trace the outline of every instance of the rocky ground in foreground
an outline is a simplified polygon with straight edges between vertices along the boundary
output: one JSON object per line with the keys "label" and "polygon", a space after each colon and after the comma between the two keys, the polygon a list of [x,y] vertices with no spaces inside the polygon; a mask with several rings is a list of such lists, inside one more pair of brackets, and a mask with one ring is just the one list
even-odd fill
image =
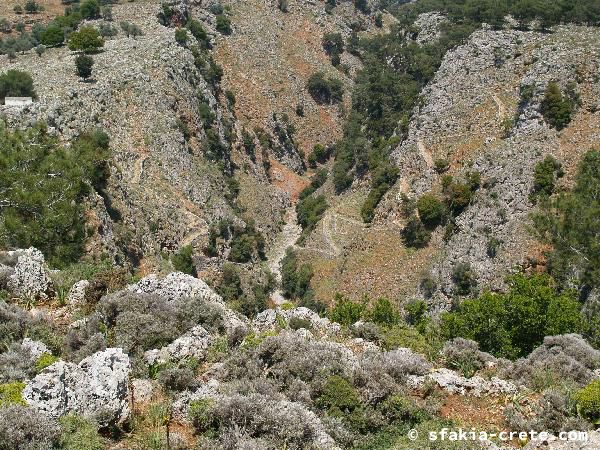
{"label": "rocky ground in foreground", "polygon": [[[120,428],[121,443],[103,442],[111,448],[163,448],[167,435],[172,448],[278,448],[284,441],[289,448],[378,448],[376,441],[360,443],[369,428],[382,426],[381,421],[393,421],[384,426],[397,449],[412,445],[406,438],[405,424],[420,431],[469,426],[488,431],[508,429],[590,429],[589,423],[565,415],[556,390],[539,391],[540,369],[561,377],[561,382],[582,385],[600,377],[600,353],[577,335],[547,337],[542,345],[525,358],[513,362],[479,351],[477,343],[460,338],[446,343],[438,352],[423,354],[415,347],[417,341],[405,340],[409,347],[390,347],[373,337],[374,323],[360,321],[346,328],[305,308],[288,305],[263,311],[251,320],[233,310],[202,280],[176,272],[163,277],[151,275],[97,298],[98,279],[76,281],[64,298],[57,301],[54,292],[62,273],[47,270],[42,253],[32,249],[1,254],[0,282],[13,304],[0,303],[0,325],[14,328],[16,316],[20,321],[7,352],[0,354],[1,402],[8,401],[7,386],[14,386],[17,406],[1,409],[0,438],[19,442],[11,432],[16,420],[37,420],[31,439],[51,439],[57,429],[56,420],[72,413],[91,420],[103,429]],[[592,433],[588,447],[551,441],[527,443],[526,449],[590,448],[599,435]],[[475,371],[467,374],[455,363],[462,360],[474,364]],[[152,419],[161,411],[169,416],[165,422]],[[26,299],[31,299],[27,311],[18,307]],[[41,332],[43,326],[53,330],[52,336]],[[49,430],[46,436],[36,435],[45,426]],[[485,448],[500,448],[489,442]]]}

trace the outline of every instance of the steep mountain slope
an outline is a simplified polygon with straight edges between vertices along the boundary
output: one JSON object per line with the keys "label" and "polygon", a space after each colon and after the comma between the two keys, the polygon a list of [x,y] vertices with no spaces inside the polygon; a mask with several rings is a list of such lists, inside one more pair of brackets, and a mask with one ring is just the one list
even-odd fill
{"label": "steep mountain slope", "polygon": [[[546,34],[519,31],[482,29],[473,34],[467,43],[448,53],[434,79],[422,94],[422,105],[414,112],[407,138],[391,153],[400,175],[396,186],[385,196],[371,229],[356,222],[363,195],[360,188],[333,201],[335,205],[326,215],[307,250],[312,246],[322,248],[324,240],[337,241],[337,250],[323,259],[317,256],[314,261],[318,276],[314,283],[324,296],[338,290],[350,294],[388,295],[396,298],[416,293],[423,278],[432,279],[439,288],[435,305],[442,306],[454,293],[453,270],[458,263],[468,263],[475,273],[480,288],[501,289],[505,275],[514,268],[539,263],[540,251],[528,229],[529,215],[535,207],[528,195],[532,192],[535,165],[550,154],[563,164],[566,174],[561,183],[568,186],[581,155],[597,144],[599,119],[597,111],[599,34],[595,28],[567,26]],[[468,207],[457,218],[456,227],[447,243],[443,238],[444,231],[438,228],[427,248],[419,250],[404,250],[400,233],[407,220],[404,210],[408,199],[416,200],[429,191],[441,196],[443,177],[449,174],[459,179],[474,171],[480,172],[482,186]],[[574,82],[581,102],[570,124],[559,133],[547,124],[539,112],[546,85],[557,80],[564,92]],[[442,173],[436,170],[435,161],[448,160],[449,168]],[[491,240],[499,242],[495,256],[489,256],[488,247]],[[520,93],[530,85],[533,95],[524,101]]]}

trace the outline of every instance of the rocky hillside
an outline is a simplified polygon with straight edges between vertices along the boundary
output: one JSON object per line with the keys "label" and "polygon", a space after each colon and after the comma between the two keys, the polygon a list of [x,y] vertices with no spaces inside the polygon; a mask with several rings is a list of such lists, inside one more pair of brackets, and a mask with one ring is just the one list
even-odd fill
{"label": "rocky hillside", "polygon": [[[11,0],[0,6],[0,229],[0,449],[401,449],[582,450],[600,445],[600,225],[600,113],[600,13],[593,2],[508,1],[474,3],[449,0],[382,1],[358,0],[84,0],[67,2]],[[486,438],[458,442],[430,434],[461,429],[488,432]],[[500,438],[501,431],[533,431],[547,434]],[[44,11],[21,14],[15,4]]]}
{"label": "rocky hillside", "polygon": [[[582,154],[595,146],[598,136],[597,94],[599,87],[595,74],[598,66],[598,31],[593,28],[564,26],[549,34],[526,31],[482,29],[474,33],[467,42],[446,55],[434,79],[423,92],[421,104],[411,120],[407,137],[391,154],[399,172],[398,180],[379,206],[374,224],[368,227],[361,223],[359,212],[366,193],[359,183],[351,193],[332,198],[333,207],[326,212],[306,251],[317,269],[316,289],[325,296],[337,291],[353,295],[360,293],[398,297],[419,294],[419,285],[424,278],[432,279],[438,287],[435,303],[442,306],[453,294],[452,270],[459,263],[469,263],[481,288],[501,289],[506,275],[515,269],[543,264],[541,249],[528,228],[530,215],[536,206],[530,201],[536,164],[550,155],[562,164],[566,174],[560,181],[564,187],[570,186]],[[403,245],[401,232],[407,221],[405,206],[428,192],[441,196],[443,176],[464,177],[469,172],[480,172],[482,187],[468,206],[458,217],[452,234],[445,240],[443,228],[436,230],[427,248],[413,251]],[[569,125],[559,132],[545,122],[539,111],[545,88],[550,81],[558,81],[564,91],[574,82],[581,103]],[[494,257],[488,255],[489,243],[498,241]],[[521,92],[531,86],[531,98],[524,102]],[[436,162],[447,165],[442,172],[436,168]]]}

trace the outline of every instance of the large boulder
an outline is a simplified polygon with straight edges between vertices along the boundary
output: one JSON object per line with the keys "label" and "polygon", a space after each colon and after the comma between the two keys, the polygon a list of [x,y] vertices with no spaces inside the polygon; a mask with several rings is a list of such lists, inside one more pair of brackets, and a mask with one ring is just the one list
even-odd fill
{"label": "large boulder", "polygon": [[130,413],[128,380],[131,368],[129,358],[120,348],[110,348],[84,359],[77,365],[69,362],[59,361],[50,366],[26,385],[23,392],[23,398],[32,408],[53,418],[57,418],[67,413],[72,412],[97,419],[101,426],[122,422],[128,418]]}
{"label": "large boulder", "polygon": [[26,297],[40,299],[46,298],[51,290],[51,281],[43,254],[38,250],[33,247],[25,250],[18,250],[6,253],[7,259],[16,259],[16,263],[13,268],[12,273],[8,276],[7,287],[12,294],[19,297]]}
{"label": "large boulder", "polygon": [[205,300],[223,304],[222,298],[217,294],[202,280],[180,272],[174,272],[161,279],[156,275],[152,274],[142,279],[137,283],[126,287],[129,291],[137,293],[147,293],[157,295],[170,301],[174,301],[186,298],[199,297]]}
{"label": "large boulder", "polygon": [[209,333],[201,326],[196,326],[185,334],[166,346],[160,349],[150,350],[144,353],[144,358],[150,364],[161,363],[165,363],[172,360],[178,360],[189,357],[195,358],[199,360],[204,360],[208,352],[209,347],[213,340]]}

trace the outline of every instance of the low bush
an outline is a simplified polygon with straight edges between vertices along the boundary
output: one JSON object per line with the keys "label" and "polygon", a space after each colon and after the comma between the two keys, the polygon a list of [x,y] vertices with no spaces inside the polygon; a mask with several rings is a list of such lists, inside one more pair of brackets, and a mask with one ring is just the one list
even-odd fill
{"label": "low bush", "polygon": [[364,302],[356,302],[340,294],[336,294],[335,299],[335,304],[330,310],[328,315],[331,320],[345,326],[350,326],[361,319],[366,309],[366,306]]}
{"label": "low bush", "polygon": [[341,102],[344,90],[342,82],[336,78],[326,77],[323,72],[317,72],[311,75],[307,83],[307,88],[310,94],[317,103],[322,104],[327,104]]}
{"label": "low bush", "polygon": [[107,445],[98,433],[98,425],[91,420],[75,414],[69,414],[62,417],[59,422],[60,424],[61,432],[59,440],[61,449],[68,450],[103,450]]}
{"label": "low bush", "polygon": [[5,407],[11,405],[27,405],[22,396],[22,392],[25,387],[25,384],[21,382],[9,382],[11,383],[0,384],[0,408]]}
{"label": "low bush", "polygon": [[58,444],[59,434],[59,426],[45,415],[25,406],[13,405],[9,406],[0,407],[0,448],[8,450],[35,450],[56,448]]}
{"label": "low bush", "polygon": [[575,396],[578,412],[586,418],[594,423],[600,423],[600,380],[595,380],[579,391]]}

